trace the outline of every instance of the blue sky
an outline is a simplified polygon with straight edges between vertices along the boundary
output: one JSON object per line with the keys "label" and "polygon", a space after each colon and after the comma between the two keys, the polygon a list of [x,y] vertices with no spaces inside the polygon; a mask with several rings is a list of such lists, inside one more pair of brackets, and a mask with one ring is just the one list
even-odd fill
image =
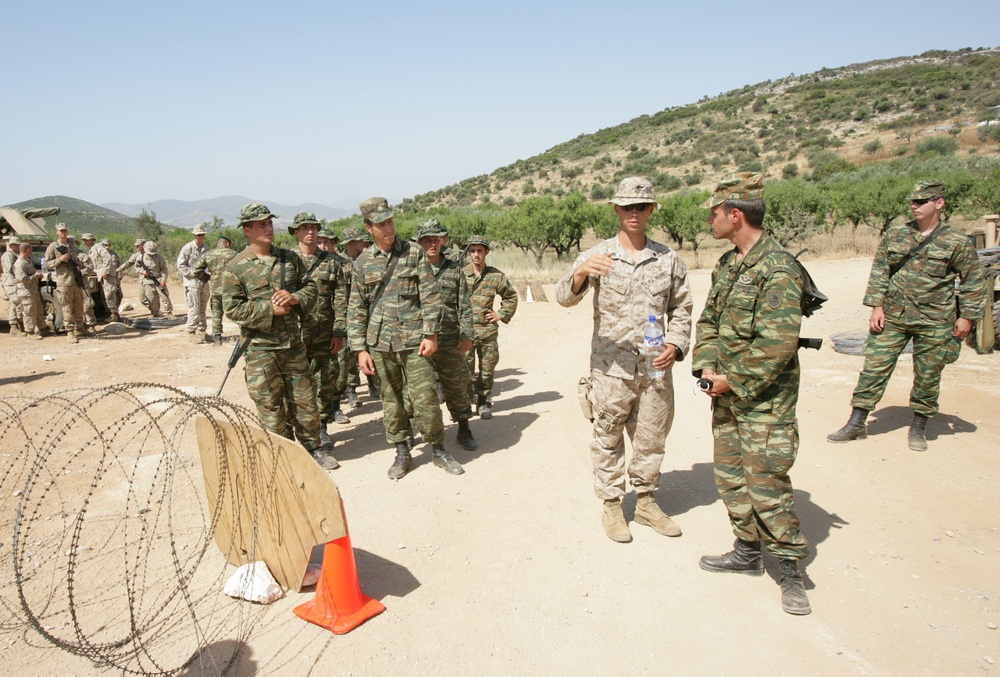
{"label": "blue sky", "polygon": [[2,77],[6,99],[0,111],[4,158],[0,163],[0,205],[56,193],[95,202],[142,203],[162,199],[194,200],[233,194],[291,204],[313,201],[332,205],[377,194],[397,200],[475,176],[538,153],[578,135],[760,81],[876,59],[918,54],[930,49],[997,46],[996,0],[808,3],[553,2],[303,2],[122,1],[56,2],[5,2]]}

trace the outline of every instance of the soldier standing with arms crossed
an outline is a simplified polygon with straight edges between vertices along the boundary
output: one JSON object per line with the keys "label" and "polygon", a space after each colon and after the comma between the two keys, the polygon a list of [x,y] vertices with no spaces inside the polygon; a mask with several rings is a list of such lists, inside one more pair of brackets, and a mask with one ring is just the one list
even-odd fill
{"label": "soldier standing with arms crossed", "polygon": [[241,327],[241,341],[249,342],[245,355],[245,373],[248,392],[256,405],[262,426],[270,432],[283,437],[292,429],[298,441],[325,470],[339,466],[320,443],[320,419],[304,344],[301,339],[300,319],[310,312],[318,294],[316,282],[309,276],[301,259],[293,253],[273,246],[273,213],[262,203],[250,203],[242,208],[240,223],[248,240],[248,247],[231,260],[223,272],[223,301],[225,313]]}
{"label": "soldier standing with arms crossed", "polygon": [[711,210],[709,217],[714,238],[729,240],[736,247],[723,255],[713,270],[711,291],[697,326],[692,373],[712,383],[706,392],[712,397],[715,481],[736,537],[734,550],[721,556],[703,556],[698,563],[703,570],[761,576],[764,572],[761,543],[779,560],[782,610],[800,616],[811,611],[797,563],[807,556],[807,543],[800,531],[788,472],[795,460],[799,441],[796,411],[800,372],[797,350],[802,317],[803,271],[793,257],[762,229],[765,207],[762,176],[743,171],[720,182],[713,196],[701,206]]}
{"label": "soldier standing with arms crossed", "polygon": [[462,268],[454,261],[443,257],[442,250],[448,241],[448,230],[435,219],[421,224],[417,234],[417,241],[424,250],[440,290],[442,301],[442,314],[441,329],[438,335],[438,349],[430,358],[441,384],[446,404],[453,420],[458,423],[457,441],[462,448],[471,451],[476,450],[478,446],[469,426],[472,410],[470,402],[471,375],[467,367],[466,354],[471,348],[474,334],[472,323],[472,312],[468,288]]}
{"label": "soldier standing with arms crossed", "polygon": [[231,247],[231,241],[226,236],[220,236],[215,248],[205,253],[195,267],[195,275],[208,282],[210,286],[210,304],[212,316],[211,334],[213,343],[218,346],[222,344],[223,319],[224,314],[222,299],[222,274],[226,266],[237,254]]}
{"label": "soldier standing with arms crossed", "polygon": [[15,293],[23,313],[24,331],[28,339],[39,340],[43,338],[42,333],[44,326],[44,312],[39,291],[39,282],[42,277],[42,273],[36,270],[31,259],[32,249],[29,243],[19,244],[19,256],[13,267],[13,274],[16,284]]}
{"label": "soldier standing with arms crossed", "polygon": [[206,342],[206,310],[209,300],[210,290],[206,282],[196,275],[196,268],[201,259],[208,251],[205,241],[206,232],[203,226],[198,225],[192,230],[193,240],[185,244],[180,250],[176,263],[177,268],[182,276],[186,304],[188,308],[186,328],[191,341],[198,344]]}
{"label": "soldier standing with arms crossed", "polygon": [[45,253],[44,260],[46,269],[53,271],[53,277],[57,286],[57,296],[63,311],[64,325],[71,342],[76,344],[79,338],[87,336],[84,326],[84,283],[77,254],[76,246],[70,242],[66,223],[59,223],[56,227],[57,240],[49,244]]}
{"label": "soldier standing with arms crossed", "polygon": [[[847,425],[827,437],[828,441],[840,443],[867,437],[866,420],[868,414],[880,401],[903,348],[912,338],[914,380],[910,395],[910,405],[913,415],[908,434],[908,447],[915,451],[926,451],[926,422],[937,413],[941,374],[945,366],[958,358],[962,340],[969,334],[973,321],[983,317],[987,300],[985,279],[976,254],[965,234],[949,226],[943,218],[945,184],[941,181],[918,181],[909,197],[914,220],[903,225],[891,226],[882,238],[874,259],[863,304],[872,308],[869,337],[864,347],[865,361],[851,404],[853,410]],[[961,279],[961,292],[956,301],[955,278]]]}
{"label": "soldier standing with arms crossed", "polygon": [[378,373],[381,379],[380,393],[387,441],[395,447],[396,457],[388,472],[389,479],[401,479],[411,469],[410,421],[405,409],[404,388],[408,390],[423,441],[432,444],[433,463],[452,474],[463,474],[463,468],[445,451],[442,417],[436,393],[434,371],[429,358],[436,352],[441,320],[441,297],[429,263],[422,249],[397,237],[392,213],[385,198],[373,197],[361,202],[360,209],[367,229],[376,245],[364,251],[354,263],[348,321],[348,337],[351,348],[356,352],[360,370],[369,375]]}
{"label": "soldier standing with arms crossed", "polygon": [[[467,285],[470,291],[475,335],[473,347],[467,354],[468,367],[474,379],[474,389],[476,397],[476,411],[484,420],[492,417],[492,400],[491,393],[494,383],[494,373],[499,360],[498,336],[500,322],[509,323],[517,310],[518,294],[502,271],[486,264],[486,258],[490,252],[489,241],[483,235],[473,235],[468,240],[467,251],[470,262],[465,268]],[[501,305],[499,311],[493,309],[495,296],[501,296]],[[477,356],[479,361],[479,373],[475,370]]]}
{"label": "soldier standing with arms crossed", "polygon": [[[638,176],[623,179],[614,198],[609,201],[620,221],[619,234],[580,254],[571,270],[557,283],[556,294],[559,305],[570,307],[580,302],[590,288],[594,289],[594,324],[590,365],[594,414],[591,448],[596,495],[604,502],[602,524],[609,539],[624,543],[633,540],[620,505],[626,490],[624,432],[628,432],[634,450],[626,473],[638,496],[634,520],[665,536],[681,536],[681,528],[659,508],[654,497],[659,485],[665,441],[673,420],[674,405],[671,367],[684,355],[690,342],[692,301],[685,264],[673,250],[646,237],[647,222],[658,203],[654,200],[651,182]],[[652,315],[664,330],[663,351],[652,360],[654,369],[665,372],[660,376],[649,373],[642,329]]]}

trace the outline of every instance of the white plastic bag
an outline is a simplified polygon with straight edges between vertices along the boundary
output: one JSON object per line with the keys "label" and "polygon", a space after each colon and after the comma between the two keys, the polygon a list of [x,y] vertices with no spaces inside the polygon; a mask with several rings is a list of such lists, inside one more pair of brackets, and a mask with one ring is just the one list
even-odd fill
{"label": "white plastic bag", "polygon": [[224,590],[225,594],[234,598],[241,598],[253,602],[269,604],[281,598],[284,594],[282,589],[277,583],[263,561],[259,561],[241,566],[225,585]]}

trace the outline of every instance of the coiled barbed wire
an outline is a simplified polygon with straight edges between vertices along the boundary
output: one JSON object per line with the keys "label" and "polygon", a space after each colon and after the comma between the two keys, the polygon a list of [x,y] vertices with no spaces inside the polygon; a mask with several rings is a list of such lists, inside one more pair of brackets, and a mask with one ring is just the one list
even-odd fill
{"label": "coiled barbed wire", "polygon": [[[229,561],[254,560],[257,542],[238,541],[237,529],[220,531],[229,542],[215,543],[225,497],[239,505],[235,514],[249,515],[255,529],[267,516],[261,514],[258,492],[270,489],[277,469],[261,467],[248,431],[258,423],[256,413],[215,396],[193,396],[175,387],[150,383],[131,383],[98,388],[75,388],[40,397],[1,397],[0,407],[0,499],[0,632],[30,626],[57,647],[132,675],[173,675],[198,664],[219,675],[231,665],[253,626],[268,609],[225,597],[221,589],[232,572]],[[199,413],[212,422],[219,450],[224,446],[219,420],[230,423],[238,435],[226,438],[230,454],[238,453],[257,490],[243,495],[223,453],[217,459],[219,477],[212,506],[207,501],[194,423]],[[221,655],[218,646],[233,647]]]}

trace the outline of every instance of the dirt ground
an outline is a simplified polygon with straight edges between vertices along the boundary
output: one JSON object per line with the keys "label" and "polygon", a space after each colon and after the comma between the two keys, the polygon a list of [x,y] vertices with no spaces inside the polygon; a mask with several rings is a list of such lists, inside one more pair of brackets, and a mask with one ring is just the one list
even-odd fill
{"label": "dirt ground", "polygon": [[[498,674],[651,674],[844,675],[979,674],[1000,661],[1000,552],[997,443],[1000,355],[979,356],[969,349],[944,373],[941,412],[929,425],[929,451],[915,454],[905,444],[912,365],[904,356],[863,441],[833,446],[824,437],[844,424],[862,358],[823,350],[801,352],[800,454],[792,472],[797,508],[811,552],[805,567],[813,614],[797,618],[781,612],[774,561],[762,579],[706,573],[697,567],[700,555],[727,552],[733,538],[713,483],[708,397],[694,392],[687,361],[673,368],[677,412],[662,472],[659,503],[685,529],[682,538],[667,539],[633,524],[634,542],[622,545],[608,540],[599,524],[601,505],[593,493],[588,444],[591,431],[579,412],[575,383],[587,370],[592,317],[589,298],[572,310],[550,302],[522,303],[513,322],[502,329],[494,418],[471,422],[480,450],[466,453],[454,443],[455,425],[447,425],[447,444],[467,471],[456,478],[431,465],[427,445],[418,446],[414,471],[397,484],[385,479],[393,454],[384,440],[377,403],[367,398],[345,426],[330,425],[342,467],[331,473],[344,498],[363,592],[384,602],[388,611],[340,637],[293,616],[292,608],[313,595],[292,593],[269,608],[251,633],[233,675]],[[180,327],[70,343],[64,336],[33,342],[0,335],[2,395],[39,394],[75,385],[103,385],[139,380],[211,392],[220,382],[230,348],[190,344]],[[867,311],[860,305],[870,260],[810,262],[810,271],[831,302],[805,324],[803,335],[827,338],[836,331],[865,328]],[[48,645],[30,630],[0,631],[0,658],[9,674],[100,674],[109,672]],[[225,397],[251,407],[239,367],[225,388]],[[691,272],[696,318],[707,294],[709,271]],[[634,493],[626,500],[626,517],[634,512]],[[179,312],[184,305],[178,288],[172,290]]]}

